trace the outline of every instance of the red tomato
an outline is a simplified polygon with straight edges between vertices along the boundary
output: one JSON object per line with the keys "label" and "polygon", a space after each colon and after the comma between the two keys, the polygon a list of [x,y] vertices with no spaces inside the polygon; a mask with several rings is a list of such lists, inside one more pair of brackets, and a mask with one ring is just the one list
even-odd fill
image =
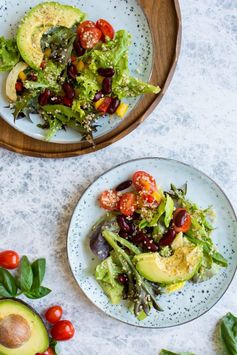
{"label": "red tomato", "polygon": [[182,232],[186,232],[190,229],[191,225],[191,217],[187,210],[183,208],[177,208],[173,216],[173,218],[174,228],[177,233]]}
{"label": "red tomato", "polygon": [[8,250],[0,252],[0,266],[7,269],[14,269],[18,267],[20,259],[18,254],[14,251],[10,250]]}
{"label": "red tomato", "polygon": [[104,36],[105,38],[106,36],[109,37],[112,41],[113,37],[114,39],[115,31],[110,23],[103,19],[101,19],[97,21],[96,26],[96,27],[100,29]]}
{"label": "red tomato", "polygon": [[78,25],[77,32],[79,36],[87,30],[88,29],[97,27],[96,26],[96,24],[92,21],[86,21],[82,22],[79,26]]}
{"label": "red tomato", "polygon": [[121,212],[121,213],[127,216],[132,216],[135,211],[137,204],[137,198],[135,194],[131,192],[129,192],[124,194],[123,194],[121,198],[120,197],[119,208]]}
{"label": "red tomato", "polygon": [[36,353],[36,355],[55,355],[55,354],[54,350],[50,347],[43,353]]}
{"label": "red tomato", "polygon": [[156,191],[157,189],[156,182],[154,178],[149,174],[143,171],[137,171],[133,176],[132,180],[135,187],[137,191],[145,190],[146,191]]}
{"label": "red tomato", "polygon": [[62,316],[63,311],[61,307],[59,306],[52,306],[46,311],[45,316],[45,317],[48,322],[53,324],[60,320]]}
{"label": "red tomato", "polygon": [[110,211],[118,209],[119,197],[118,193],[114,190],[105,190],[100,196],[99,201],[100,207]]}
{"label": "red tomato", "polygon": [[100,111],[100,112],[105,114],[107,111],[112,101],[112,98],[108,97],[105,97],[105,98],[102,104],[98,107],[98,111]]}
{"label": "red tomato", "polygon": [[69,340],[70,339],[74,336],[75,330],[71,322],[67,320],[61,320],[54,324],[54,325],[51,330],[51,334],[54,340],[61,341]]}
{"label": "red tomato", "polygon": [[90,49],[94,47],[100,40],[102,35],[102,32],[97,28],[88,28],[80,35],[80,39],[81,45],[84,49]]}

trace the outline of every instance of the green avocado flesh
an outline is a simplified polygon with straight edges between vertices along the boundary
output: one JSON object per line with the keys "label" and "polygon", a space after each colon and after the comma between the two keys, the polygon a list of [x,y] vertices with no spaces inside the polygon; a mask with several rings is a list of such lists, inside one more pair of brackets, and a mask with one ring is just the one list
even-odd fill
{"label": "green avocado flesh", "polygon": [[43,322],[38,314],[24,302],[14,299],[0,299],[0,355],[34,355],[37,353],[42,353],[49,347],[49,339],[47,330]]}
{"label": "green avocado flesh", "polygon": [[43,53],[41,47],[41,41],[43,34],[47,32],[53,27],[62,26],[69,28],[76,24],[81,22],[85,18],[85,14],[78,9],[72,6],[62,5],[56,2],[46,2],[35,7],[27,13],[21,22],[17,34],[17,44],[21,55],[25,62],[31,67],[35,69],[39,68],[43,59]]}
{"label": "green avocado flesh", "polygon": [[202,251],[199,247],[193,246],[184,246],[176,249],[173,255],[169,257],[163,257],[158,254],[160,253],[143,253],[135,256],[133,260],[139,273],[148,280],[159,283],[166,284],[171,284],[186,281],[192,278],[197,271],[199,267],[202,260]]}

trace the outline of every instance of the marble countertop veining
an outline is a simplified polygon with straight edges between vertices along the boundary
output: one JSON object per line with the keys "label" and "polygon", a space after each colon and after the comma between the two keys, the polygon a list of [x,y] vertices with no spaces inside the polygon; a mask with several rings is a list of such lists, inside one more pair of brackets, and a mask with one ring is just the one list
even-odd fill
{"label": "marble countertop veining", "polygon": [[176,351],[192,351],[199,355],[211,355],[218,354],[218,338],[215,326],[220,317],[229,311],[237,314],[237,277],[219,303],[205,315],[189,324],[166,330],[156,330],[135,328],[121,323],[108,317],[94,307],[82,293],[72,277],[67,261],[66,248],[66,239],[68,224],[74,207],[84,189],[101,173],[119,163],[134,158],[148,156],[159,156],[178,159],[198,167],[217,181],[223,188],[237,209],[237,64],[237,2],[233,0],[180,0],[183,22],[183,37],[181,54],[176,73],[168,91],[158,108],[138,129],[120,141],[101,151],[85,156],[60,160],[50,160],[25,157],[0,149],[0,224],[1,248],[12,248],[33,257],[45,256],[49,265],[45,283],[55,291],[46,298],[32,303],[41,312],[51,303],[61,303],[65,311],[64,317],[72,320],[76,327],[76,335],[72,341],[62,345],[62,354],[89,355],[103,355],[111,353],[115,355],[158,355],[160,348],[166,348]]}

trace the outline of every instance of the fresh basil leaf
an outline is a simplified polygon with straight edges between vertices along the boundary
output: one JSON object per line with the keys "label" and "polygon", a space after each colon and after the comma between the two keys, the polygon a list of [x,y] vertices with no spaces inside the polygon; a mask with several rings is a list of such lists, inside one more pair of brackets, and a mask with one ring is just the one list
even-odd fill
{"label": "fresh basil leaf", "polygon": [[166,195],[166,199],[165,210],[165,214],[164,221],[166,228],[168,228],[171,220],[172,218],[173,213],[174,209],[174,202],[172,198],[167,194]]}
{"label": "fresh basil leaf", "polygon": [[227,261],[219,252],[215,251],[211,254],[213,261],[217,264],[223,266],[221,267],[226,267],[228,266],[228,262]]}
{"label": "fresh basil leaf", "polygon": [[20,267],[19,280],[18,278],[19,284],[19,288],[24,291],[28,291],[31,289],[33,282],[33,272],[29,261],[27,257],[25,256],[24,255],[21,259]]}
{"label": "fresh basil leaf", "polygon": [[194,353],[186,352],[176,353],[163,349],[162,349],[160,353],[160,355],[195,355]]}
{"label": "fresh basil leaf", "polygon": [[28,298],[33,299],[37,299],[42,298],[48,295],[51,291],[50,289],[42,286],[39,287],[39,288],[31,290],[27,292],[24,292],[25,296]]}
{"label": "fresh basil leaf", "polygon": [[16,283],[14,278],[8,270],[1,268],[0,269],[0,282],[4,287],[7,292],[13,297],[15,297],[17,293],[17,288]]}
{"label": "fresh basil leaf", "polygon": [[220,324],[221,332],[221,337],[224,344],[230,355],[236,355],[237,353],[237,317],[230,313],[227,313],[221,320]]}
{"label": "fresh basil leaf", "polygon": [[44,278],[46,269],[46,262],[45,258],[41,258],[34,261],[31,265],[32,270],[33,274],[33,283],[31,289],[34,289],[32,290],[39,288]]}
{"label": "fresh basil leaf", "polygon": [[57,341],[51,338],[49,340],[49,346],[54,350],[54,354],[57,355],[59,355],[60,354],[59,349],[59,345]]}
{"label": "fresh basil leaf", "polygon": [[3,284],[0,284],[0,297],[12,297],[12,296],[6,289]]}

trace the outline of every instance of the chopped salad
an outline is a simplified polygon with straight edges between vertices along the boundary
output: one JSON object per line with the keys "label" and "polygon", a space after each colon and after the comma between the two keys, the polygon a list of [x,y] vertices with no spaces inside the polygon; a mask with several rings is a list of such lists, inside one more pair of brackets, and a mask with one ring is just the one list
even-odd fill
{"label": "chopped salad", "polygon": [[85,14],[75,7],[60,4],[56,2],[47,2],[39,5],[30,10],[21,21],[16,37],[10,39],[0,38],[0,71],[10,71],[6,84],[6,94],[10,102],[15,120],[25,117],[30,118],[30,114],[39,114],[44,122],[38,126],[46,130],[45,136],[48,141],[60,130],[70,127],[79,132],[83,139],[93,142],[93,132],[97,129],[99,117],[106,115],[115,115],[121,118],[125,117],[129,107],[124,99],[145,94],[156,94],[160,93],[160,88],[144,82],[130,75],[128,61],[128,50],[131,43],[131,35],[124,29],[116,31],[110,23],[104,19],[100,19],[96,22],[85,20]]}
{"label": "chopped salad", "polygon": [[142,171],[136,171],[131,178],[116,187],[102,192],[99,198],[99,206],[107,211],[92,229],[89,241],[91,250],[98,258],[98,264],[95,271],[95,277],[107,297],[112,304],[119,304],[123,300],[127,300],[127,306],[139,320],[145,319],[153,308],[158,311],[162,311],[158,301],[162,294],[178,291],[184,287],[187,282],[203,282],[214,276],[218,271],[219,266],[227,268],[228,262],[217,250],[212,239],[211,235],[214,228],[212,224],[214,213],[211,207],[201,209],[197,204],[190,201],[187,197],[187,183],[179,188],[171,184],[170,191],[163,191],[157,184],[155,180],[149,173]]}

